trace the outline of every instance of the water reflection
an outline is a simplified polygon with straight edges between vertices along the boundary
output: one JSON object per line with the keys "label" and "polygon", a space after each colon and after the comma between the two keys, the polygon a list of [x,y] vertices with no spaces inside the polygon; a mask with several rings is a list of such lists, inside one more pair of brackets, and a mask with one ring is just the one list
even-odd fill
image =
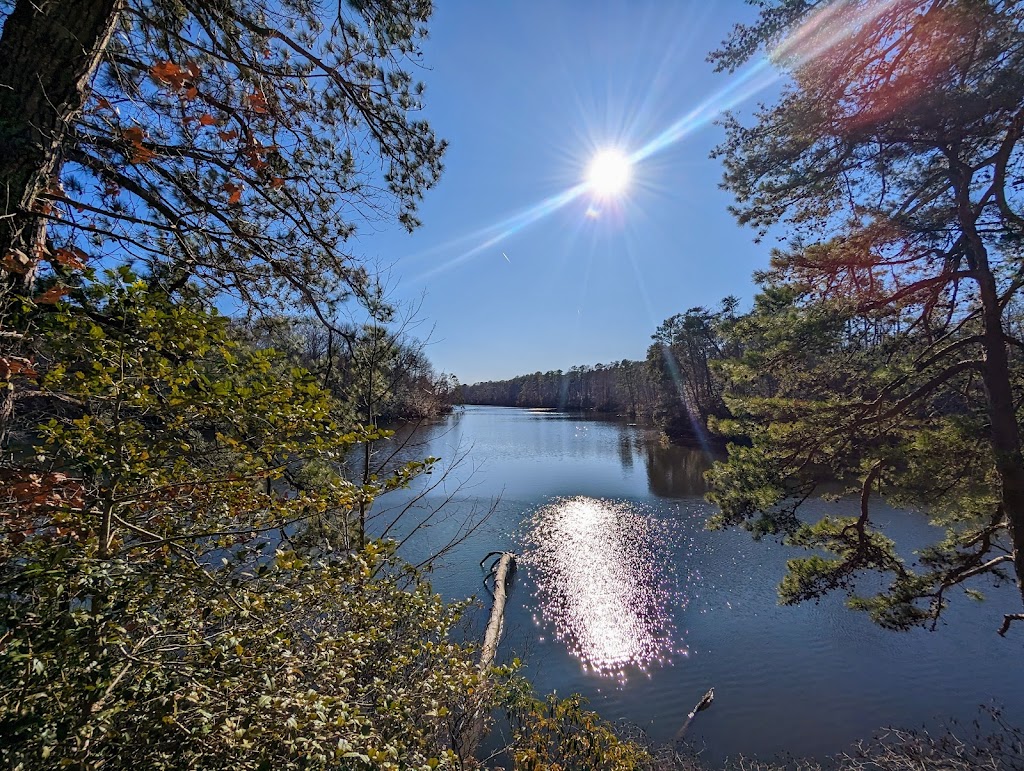
{"label": "water reflection", "polygon": [[645,670],[670,659],[679,649],[672,614],[683,598],[669,549],[672,540],[669,524],[639,511],[635,506],[587,497],[561,498],[538,510],[532,517],[526,540],[528,549],[525,560],[535,581],[537,597],[543,619],[573,655],[580,659],[586,669],[624,681],[629,667]]}
{"label": "water reflection", "polygon": [[646,467],[650,492],[660,497],[678,498],[702,496],[708,491],[708,485],[703,474],[710,468],[715,459],[712,455],[700,449],[675,446],[656,441],[648,441],[643,447],[646,457]]}
{"label": "water reflection", "polygon": [[631,434],[624,431],[619,435],[618,448],[620,461],[624,470],[629,471],[633,470],[634,460],[634,456],[636,449],[634,442],[635,437]]}

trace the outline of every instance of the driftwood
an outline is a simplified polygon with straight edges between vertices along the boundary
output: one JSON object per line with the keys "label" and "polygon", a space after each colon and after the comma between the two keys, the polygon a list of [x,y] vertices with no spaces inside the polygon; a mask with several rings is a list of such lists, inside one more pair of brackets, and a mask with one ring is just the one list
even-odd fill
{"label": "driftwood", "polygon": [[712,686],[704,695],[691,711],[689,712],[686,720],[675,736],[675,740],[679,741],[683,739],[697,713],[698,713],[710,707],[714,699],[714,689]]}
{"label": "driftwood", "polygon": [[509,582],[515,567],[515,555],[510,552],[504,552],[491,569],[494,579],[493,602],[481,649],[478,670],[482,676],[493,665],[503,628],[505,607]]}
{"label": "driftwood", "polygon": [[515,555],[510,552],[491,552],[481,561],[481,565],[493,556],[499,557],[493,562],[485,579],[492,577],[494,582],[492,607],[483,638],[478,666],[480,683],[474,695],[473,705],[468,711],[467,721],[459,739],[459,754],[465,763],[473,758],[485,733],[487,710],[485,706],[486,698],[490,691],[488,672],[494,663],[503,628],[505,606],[512,577],[515,571]]}

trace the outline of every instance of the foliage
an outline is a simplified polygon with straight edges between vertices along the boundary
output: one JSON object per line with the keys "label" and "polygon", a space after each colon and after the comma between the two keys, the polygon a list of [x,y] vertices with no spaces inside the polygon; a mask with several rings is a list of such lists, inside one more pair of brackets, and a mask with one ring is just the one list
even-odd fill
{"label": "foliage", "polygon": [[123,268],[106,283],[94,282],[80,293],[78,302],[62,304],[39,322],[49,345],[38,392],[45,405],[32,468],[74,476],[80,489],[81,505],[52,512],[60,524],[100,535],[102,551],[123,544],[194,541],[206,532],[230,531],[219,538],[252,537],[299,520],[338,523],[343,545],[351,538],[346,513],[391,486],[400,484],[418,469],[412,466],[400,479],[358,487],[334,473],[315,487],[300,483],[302,465],[308,460],[337,461],[357,442],[382,437],[382,432],[340,426],[329,398],[306,370],[285,366],[273,350],[249,350],[233,339],[226,319],[193,304],[175,303]]}
{"label": "foliage", "polygon": [[[738,322],[732,334],[742,350],[721,368],[729,383],[725,400],[735,419],[718,427],[750,438],[712,472],[713,498],[723,509],[716,525],[742,524],[758,534],[781,534],[818,555],[793,562],[781,589],[784,602],[812,599],[836,588],[853,593],[852,604],[891,628],[936,622],[951,593],[970,580],[999,580],[1011,566],[1024,593],[1024,465],[1020,437],[1022,378],[1019,318],[1022,165],[1024,14],[1018,2],[841,3],[824,8],[789,0],[765,3],[755,24],[739,27],[714,58],[722,68],[734,68],[764,47],[791,78],[777,104],[762,107],[749,129],[730,116],[721,153],[740,221],[766,230],[783,225],[787,246],[774,252],[771,268],[757,277],[763,289],[750,316]],[[947,532],[943,540],[920,552],[916,566],[904,564],[892,543],[871,524],[872,501],[878,493],[900,506],[918,507]],[[807,522],[800,518],[801,504],[827,476],[861,500],[859,516]],[[861,596],[859,579],[879,570],[889,577],[885,591]],[[1007,612],[1002,629],[1020,616]]]}
{"label": "foliage", "polygon": [[361,552],[312,560],[282,549],[256,562],[228,554],[223,564],[189,565],[121,556],[99,559],[95,539],[35,543],[4,570],[1,587],[4,651],[0,659],[0,723],[3,727],[0,754],[9,768],[105,767],[184,768],[458,768],[451,740],[455,718],[478,679],[470,649],[448,641],[459,614],[395,564],[386,549],[373,543]]}
{"label": "foliage", "polygon": [[564,373],[560,370],[519,376],[509,380],[484,382],[462,387],[463,402],[471,404],[587,410],[624,414],[654,422],[674,441],[682,444],[707,446],[711,439],[703,428],[710,416],[722,417],[727,411],[722,398],[722,380],[713,369],[713,361],[735,352],[737,341],[727,334],[736,320],[737,299],[727,296],[715,312],[698,306],[666,319],[656,330],[645,361],[624,360],[607,365],[577,366]]}
{"label": "foliage", "polygon": [[371,323],[324,324],[314,316],[265,316],[247,325],[245,332],[256,347],[272,347],[318,377],[319,382],[349,414],[353,421],[389,423],[436,418],[451,411],[457,385],[456,377],[436,372],[424,353],[425,346],[408,333],[409,322],[393,322],[394,308],[377,306]]}
{"label": "foliage", "polygon": [[431,4],[413,0],[329,5],[311,0],[240,0],[220,3],[135,0],[126,5],[79,123],[54,199],[54,238],[81,236],[77,244],[89,252],[90,234],[148,263],[173,264],[169,282],[201,277],[234,294],[251,299],[287,290],[308,301],[334,296],[342,285],[362,292],[367,273],[343,252],[357,220],[394,215],[412,229],[417,200],[437,179],[444,145],[415,114],[421,107],[422,86],[407,71],[423,35]]}
{"label": "foliage", "polygon": [[[0,507],[0,754],[8,767],[461,768],[456,734],[480,679],[469,647],[451,642],[462,606],[448,607],[393,555],[394,545],[368,541],[362,516],[376,498],[430,469],[435,459],[411,461],[355,481],[344,478],[342,460],[355,448],[390,436],[374,426],[380,394],[371,386],[366,426],[336,398],[335,385],[269,345],[254,345],[254,324],[231,322],[212,309],[234,297],[257,318],[299,306],[352,350],[364,332],[338,322],[341,302],[353,296],[376,324],[380,305],[367,270],[343,249],[358,221],[391,215],[412,229],[418,199],[437,179],[444,145],[415,117],[422,89],[408,73],[432,7],[416,0],[328,5],[306,0],[217,2],[7,3],[1,47],[17,71],[23,51],[52,45],[54,56],[20,68],[16,109],[5,111],[3,129],[33,135],[20,152],[0,154],[4,179],[15,185],[0,233],[2,499]],[[89,30],[60,30],[71,7],[89,18]],[[21,431],[8,453],[6,439],[16,397]],[[49,71],[71,59],[75,73]],[[32,133],[44,121],[60,130]]]}
{"label": "foliage", "polygon": [[515,771],[528,771],[594,768],[624,771],[651,767],[652,757],[642,745],[620,737],[611,725],[589,710],[585,709],[586,700],[576,694],[562,700],[552,695],[542,700],[535,697],[527,686],[514,682],[506,694],[506,708],[512,731],[511,741],[506,751],[511,757]]}
{"label": "foliage", "polygon": [[[322,3],[317,0],[202,2],[162,0],[64,2],[43,7],[26,0],[8,10],[0,42],[19,101],[6,112],[3,131],[21,131],[23,149],[0,155],[0,171],[13,187],[7,200],[20,202],[0,220],[0,321],[13,332],[0,338],[0,440],[6,440],[22,378],[17,375],[36,355],[37,337],[30,321],[32,305],[54,303],[91,266],[129,265],[171,296],[188,286],[238,300],[243,311],[260,313],[299,305],[343,336],[338,319],[344,301],[353,297],[365,305],[375,300],[369,271],[345,246],[358,223],[391,217],[413,229],[418,199],[438,180],[445,143],[418,117],[424,87],[411,76],[432,4],[418,0],[389,0],[372,3]],[[80,40],[59,15],[88,15],[91,26]],[[82,50],[99,52],[74,73],[51,69],[80,58]],[[42,46],[54,48],[53,57],[18,59]],[[39,292],[35,280],[42,275],[57,279]],[[44,122],[57,127],[39,137],[34,127]]]}
{"label": "foliage", "polygon": [[384,438],[385,432],[337,424],[332,400],[307,371],[290,365],[271,349],[255,350],[239,342],[227,320],[193,302],[175,303],[124,268],[90,284],[41,320],[49,358],[37,376],[47,413],[30,463],[13,470],[0,545],[0,603],[3,607],[0,704],[4,757],[12,767],[95,766],[206,767],[326,766],[414,768],[454,767],[457,719],[478,678],[471,649],[449,641],[461,607],[447,607],[394,558],[390,547],[364,541],[353,512],[427,468],[430,462],[409,462],[388,476],[357,484],[342,479],[337,463],[355,443]]}

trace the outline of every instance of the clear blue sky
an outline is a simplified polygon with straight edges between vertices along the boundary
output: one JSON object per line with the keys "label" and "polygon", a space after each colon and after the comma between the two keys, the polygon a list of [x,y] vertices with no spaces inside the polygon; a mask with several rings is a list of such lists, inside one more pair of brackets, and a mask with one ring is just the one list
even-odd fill
{"label": "clear blue sky", "polygon": [[[695,305],[714,305],[726,294],[736,294],[748,305],[753,292],[751,272],[767,265],[770,244],[753,244],[753,232],[739,227],[728,212],[729,195],[718,188],[722,167],[707,154],[722,138],[722,129],[707,122],[636,163],[631,186],[617,203],[600,206],[600,216],[586,216],[593,203],[587,194],[519,229],[491,227],[581,182],[594,151],[612,145],[633,153],[699,105],[735,84],[736,76],[714,73],[705,58],[737,21],[751,20],[753,11],[739,0],[548,2],[479,2],[444,0],[438,3],[425,51],[426,117],[450,143],[440,184],[428,194],[420,212],[424,225],[410,236],[395,227],[363,230],[352,247],[359,253],[389,267],[395,298],[411,302],[422,296],[420,337],[433,330],[427,352],[435,367],[469,382],[644,356],[653,330],[664,318]],[[742,101],[737,108],[748,115],[759,97]],[[771,86],[758,95],[769,100],[778,92]]]}

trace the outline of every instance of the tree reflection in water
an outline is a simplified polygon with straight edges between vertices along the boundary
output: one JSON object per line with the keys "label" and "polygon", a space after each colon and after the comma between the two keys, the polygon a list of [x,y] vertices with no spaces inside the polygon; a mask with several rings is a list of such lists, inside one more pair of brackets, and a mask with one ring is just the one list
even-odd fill
{"label": "tree reflection in water", "polygon": [[677,446],[655,441],[643,442],[643,449],[646,455],[646,467],[650,492],[657,496],[667,498],[679,498],[702,497],[708,490],[704,475],[716,458],[705,451],[700,449]]}

